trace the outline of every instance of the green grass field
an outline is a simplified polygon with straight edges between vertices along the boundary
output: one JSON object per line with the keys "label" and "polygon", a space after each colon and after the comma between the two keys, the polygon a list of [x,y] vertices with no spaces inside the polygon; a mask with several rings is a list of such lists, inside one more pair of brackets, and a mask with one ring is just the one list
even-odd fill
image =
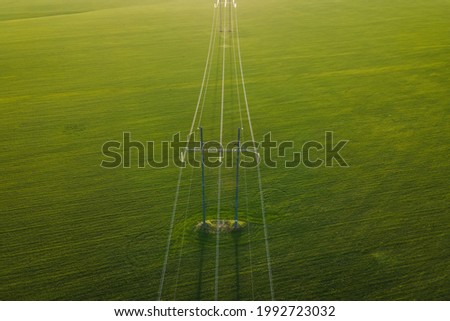
{"label": "green grass field", "polygon": [[[277,169],[262,168],[275,296],[277,300],[450,300],[450,210],[449,175],[450,93],[450,0],[238,0],[241,44],[254,130],[258,138],[270,131],[276,140],[294,140],[298,149],[306,140],[323,140],[325,130],[334,131],[336,139],[351,140],[342,152],[351,167]],[[0,300],[156,300],[158,293],[179,169],[101,169],[101,145],[128,130],[136,140],[169,140],[177,131],[187,134],[194,111],[208,47],[213,1],[149,0],[15,0],[0,0],[0,176]],[[187,169],[181,187],[179,205],[163,295],[164,300],[213,300],[214,294],[215,236],[200,236],[193,230],[201,215],[199,187],[196,183],[189,207],[185,200],[191,172],[197,180],[199,172]],[[222,235],[219,300],[266,300],[270,298],[263,236],[254,171],[248,171],[250,212],[246,215],[253,234]],[[218,114],[209,113],[204,123],[217,121]],[[232,204],[232,194],[223,202]]]}

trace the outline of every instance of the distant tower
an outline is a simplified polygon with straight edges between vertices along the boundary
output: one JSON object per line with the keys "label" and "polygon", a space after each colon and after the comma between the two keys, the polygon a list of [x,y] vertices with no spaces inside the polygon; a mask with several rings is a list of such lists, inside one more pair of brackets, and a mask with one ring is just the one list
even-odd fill
{"label": "distant tower", "polygon": [[[231,13],[232,8],[236,8],[237,4],[236,4],[235,0],[217,0],[214,6],[219,7],[220,13],[219,11],[220,21],[219,23],[220,27],[220,32],[232,32],[233,27],[232,24],[232,11]],[[227,22],[227,25],[224,24]]]}

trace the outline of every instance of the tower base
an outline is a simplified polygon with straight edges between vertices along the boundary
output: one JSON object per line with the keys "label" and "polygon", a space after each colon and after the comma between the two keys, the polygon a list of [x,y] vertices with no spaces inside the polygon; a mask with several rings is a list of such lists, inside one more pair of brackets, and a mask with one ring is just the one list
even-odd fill
{"label": "tower base", "polygon": [[247,225],[247,223],[242,221],[238,221],[236,225],[234,220],[207,220],[204,224],[201,222],[196,225],[196,231],[203,233],[213,234],[220,233],[229,233],[242,231]]}

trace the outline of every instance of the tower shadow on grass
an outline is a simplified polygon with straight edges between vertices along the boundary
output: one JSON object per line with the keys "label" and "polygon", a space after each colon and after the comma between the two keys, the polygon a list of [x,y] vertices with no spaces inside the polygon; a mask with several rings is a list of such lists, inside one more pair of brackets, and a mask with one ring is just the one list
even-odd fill
{"label": "tower shadow on grass", "polygon": [[[196,300],[201,301],[202,297],[204,282],[205,253],[209,245],[215,245],[215,241],[217,236],[216,232],[217,226],[215,222],[207,221],[208,225],[204,228],[197,225],[197,230],[198,234],[197,239],[199,243],[199,258],[197,283],[196,296]],[[239,225],[235,230],[234,226],[234,220],[228,221],[220,221],[222,225],[221,224],[222,233],[230,233],[233,240],[235,260],[235,271],[236,293],[235,300],[241,300],[240,274],[240,240],[243,230],[246,226],[246,222],[239,222]]]}
{"label": "tower shadow on grass", "polygon": [[239,249],[241,233],[238,231],[232,233],[233,241],[234,241],[235,257],[235,270],[236,290],[236,300],[240,300],[241,299],[240,292],[240,260]]}
{"label": "tower shadow on grass", "polygon": [[199,233],[198,235],[199,249],[200,247],[199,257],[198,274],[198,278],[196,294],[196,300],[199,301],[202,299],[203,283],[204,260],[205,255],[206,245],[211,241],[212,237],[210,234],[206,233]]}

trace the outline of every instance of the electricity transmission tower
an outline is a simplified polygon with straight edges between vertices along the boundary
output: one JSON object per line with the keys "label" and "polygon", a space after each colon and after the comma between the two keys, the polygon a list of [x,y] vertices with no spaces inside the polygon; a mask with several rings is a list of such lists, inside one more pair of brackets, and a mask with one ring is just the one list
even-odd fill
{"label": "electricity transmission tower", "polygon": [[[191,149],[186,144],[185,153],[201,153],[201,195],[193,206],[198,209],[192,212],[197,215],[201,206],[201,222],[198,226],[201,231],[214,234],[215,242],[214,300],[219,299],[221,233],[239,231],[247,222],[240,221],[240,199],[241,193],[246,196],[247,213],[249,208],[246,170],[241,170],[246,182],[242,187],[240,165],[243,152],[253,152],[258,160],[254,173],[258,176],[251,181],[255,184],[255,194],[259,200],[259,207],[249,210],[260,212],[268,276],[268,287],[271,299],[274,299],[271,262],[263,192],[259,162],[260,158],[257,149],[250,113],[243,69],[236,7],[236,0],[215,0],[209,47],[201,86],[187,141],[198,131],[200,138],[200,147]],[[175,224],[181,185],[183,168],[180,168],[177,189],[173,208],[165,256],[158,295],[158,299],[162,297]],[[215,137],[219,147],[216,151],[220,164],[212,176],[205,160],[210,151],[207,146]],[[228,174],[232,173],[234,177],[224,175],[222,168],[224,156],[235,156],[236,160]],[[181,246],[177,276],[180,272],[183,251]],[[191,201],[192,177],[189,189],[188,208]],[[244,145],[244,132],[252,146]],[[249,247],[252,240],[250,233],[250,226],[248,225],[248,237]],[[231,139],[234,144],[225,144],[226,139]],[[250,270],[253,271],[251,255],[250,249]],[[233,199],[233,209],[231,209],[230,199]],[[253,298],[253,273],[251,279]],[[211,230],[210,222],[216,231]],[[217,181],[213,176],[217,174]],[[183,228],[183,241],[185,231]]]}

